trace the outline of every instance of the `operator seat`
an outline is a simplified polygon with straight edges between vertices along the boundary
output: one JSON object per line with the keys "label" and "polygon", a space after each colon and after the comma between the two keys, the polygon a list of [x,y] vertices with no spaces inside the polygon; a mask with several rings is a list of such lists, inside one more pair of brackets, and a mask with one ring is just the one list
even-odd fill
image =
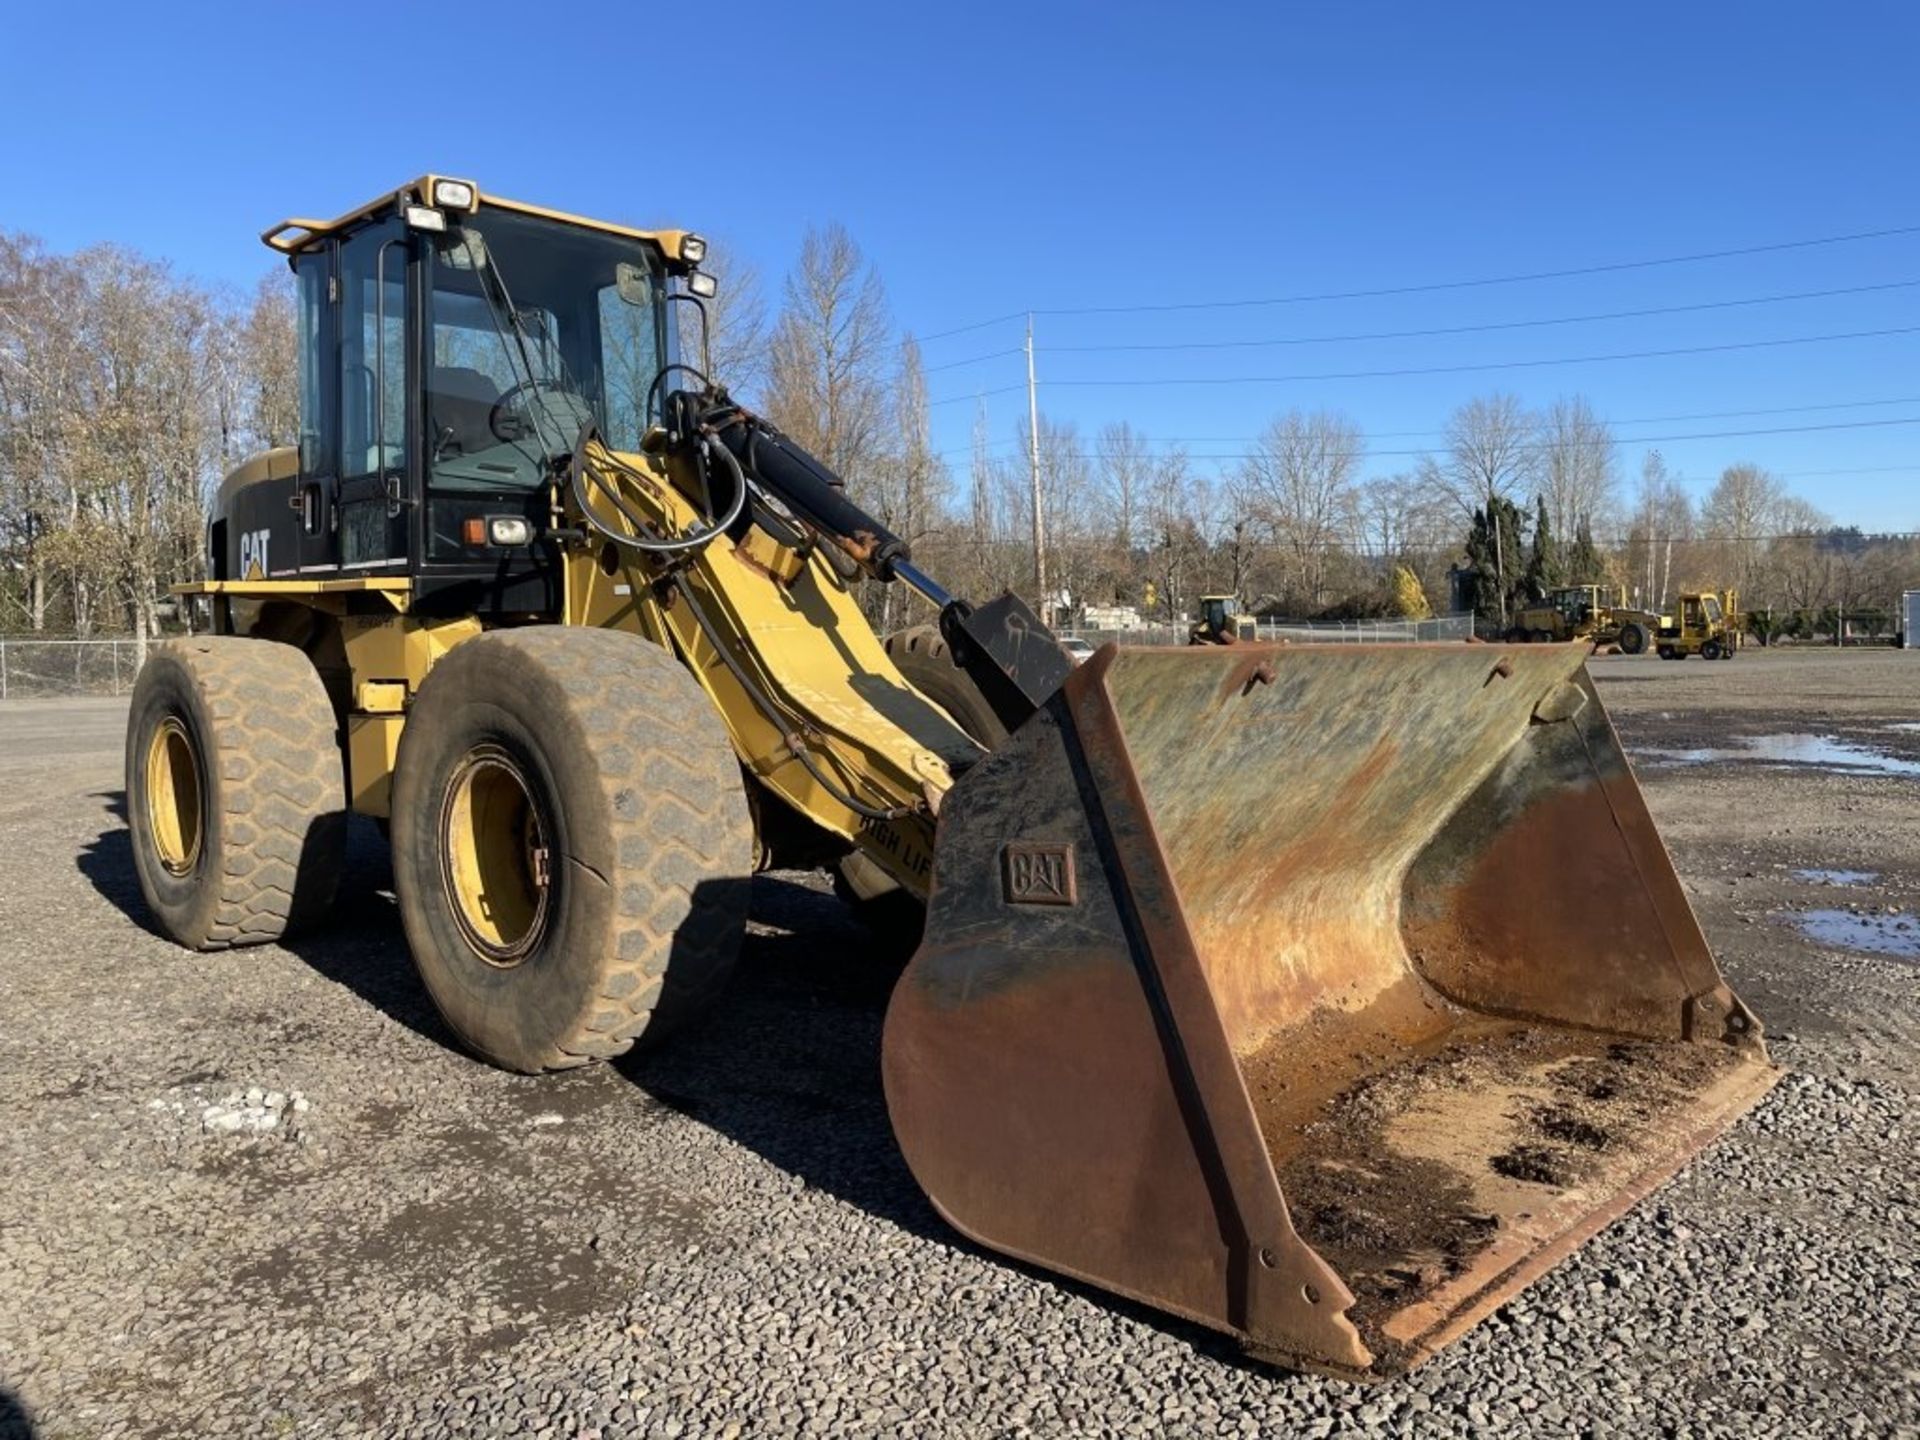
{"label": "operator seat", "polygon": [[474,454],[502,443],[489,426],[491,411],[503,392],[494,380],[473,367],[433,367],[426,401],[435,454]]}

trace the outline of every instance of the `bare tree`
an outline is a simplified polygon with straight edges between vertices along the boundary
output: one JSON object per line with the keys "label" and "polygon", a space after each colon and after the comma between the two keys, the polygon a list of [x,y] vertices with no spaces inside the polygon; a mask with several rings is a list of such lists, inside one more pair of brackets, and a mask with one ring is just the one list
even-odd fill
{"label": "bare tree", "polygon": [[1786,491],[1780,481],[1766,470],[1750,462],[1728,466],[1702,503],[1701,518],[1706,534],[1721,543],[1721,548],[1741,590],[1753,590],[1765,549],[1765,537],[1776,528]]}
{"label": "bare tree", "polygon": [[[1498,393],[1470,401],[1455,411],[1447,426],[1445,458],[1427,473],[1443,482],[1445,492],[1468,519],[1476,511],[1489,511],[1495,498],[1511,500],[1532,482],[1537,472],[1536,421],[1513,395]],[[1499,618],[1503,627],[1507,617],[1508,575],[1518,567],[1520,557],[1505,555],[1499,526],[1494,524],[1496,583],[1500,599]]]}
{"label": "bare tree", "polygon": [[1672,586],[1675,543],[1691,541],[1696,526],[1693,505],[1678,481],[1670,475],[1661,452],[1650,449],[1643,458],[1627,548],[1628,573],[1633,576],[1639,604],[1663,612]]}
{"label": "bare tree", "polygon": [[722,240],[710,239],[701,268],[717,281],[717,295],[703,302],[706,318],[706,361],[702,360],[702,338],[699,314],[688,304],[676,304],[682,358],[688,364],[708,366],[711,378],[726,386],[736,397],[756,399],[769,370],[769,340],[764,297],[759,271]]}
{"label": "bare tree", "polygon": [[[898,430],[890,462],[876,466],[870,490],[876,517],[912,548],[942,529],[951,481],[945,461],[932,449],[924,368],[918,344],[909,336],[901,342],[893,408]],[[876,585],[878,615],[883,631],[890,631],[902,623],[904,599],[902,585]]]}
{"label": "bare tree", "polygon": [[1095,442],[1103,502],[1106,506],[1115,544],[1125,550],[1132,546],[1148,480],[1153,470],[1154,458],[1150,441],[1127,422],[1123,421],[1104,426]]}
{"label": "bare tree", "polygon": [[1211,509],[1209,489],[1204,479],[1192,473],[1185,451],[1177,448],[1156,457],[1145,496],[1146,532],[1144,538],[1151,557],[1157,605],[1169,621],[1178,621],[1186,612],[1189,588],[1209,551],[1205,525]]}
{"label": "bare tree", "polygon": [[290,272],[278,268],[262,277],[237,328],[235,349],[241,399],[239,419],[249,451],[297,444],[299,435],[299,354],[294,290]]}
{"label": "bare tree", "polygon": [[1573,536],[1583,522],[1602,528],[1613,519],[1616,506],[1615,448],[1610,428],[1594,415],[1585,397],[1575,396],[1556,400],[1539,421],[1538,491],[1544,500],[1553,532],[1562,537]]}
{"label": "bare tree", "polygon": [[873,466],[887,446],[887,377],[897,358],[889,331],[885,294],[879,278],[846,231],[837,224],[806,234],[799,259],[784,286],[784,305],[771,339],[764,405],[775,422],[844,479],[855,495],[864,494]]}
{"label": "bare tree", "polygon": [[1327,560],[1333,548],[1352,528],[1356,502],[1355,478],[1364,455],[1364,440],[1358,426],[1344,416],[1322,411],[1310,413],[1293,411],[1269,424],[1240,468],[1239,478],[1257,505],[1280,550],[1291,560],[1288,583],[1294,594],[1315,610],[1325,602]]}

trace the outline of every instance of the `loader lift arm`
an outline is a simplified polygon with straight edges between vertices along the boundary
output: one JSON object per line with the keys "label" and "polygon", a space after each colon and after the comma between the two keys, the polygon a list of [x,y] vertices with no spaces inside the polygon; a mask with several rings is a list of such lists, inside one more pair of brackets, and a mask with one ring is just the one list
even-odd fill
{"label": "loader lift arm", "polygon": [[983,694],[1008,732],[1018,728],[1062,683],[1072,668],[1051,629],[1011,591],[978,608],[952,595],[913,562],[908,544],[847,497],[843,481],[771,424],[731,400],[722,388],[696,395],[676,391],[670,408],[685,417],[674,434],[711,433],[732,455],[748,479],[829,540],[870,579],[905,584],[938,609],[940,628],[955,660]]}

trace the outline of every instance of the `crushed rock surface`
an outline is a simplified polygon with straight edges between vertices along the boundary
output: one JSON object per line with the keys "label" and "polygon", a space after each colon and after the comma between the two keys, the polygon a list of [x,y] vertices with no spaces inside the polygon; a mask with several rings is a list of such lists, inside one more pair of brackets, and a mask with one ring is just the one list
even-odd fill
{"label": "crushed rock surface", "polygon": [[[1832,906],[1835,892],[1796,870],[1872,872],[1846,900],[1910,915],[1920,901],[1920,779],[1735,761],[1641,768],[1651,805],[1729,980],[1767,1024],[1784,1082],[1679,1176],[1425,1368],[1374,1388],[1260,1368],[1205,1331],[985,1254],[947,1229],[914,1185],[891,1138],[877,1078],[880,1023],[893,973],[866,932],[811,878],[763,877],[745,961],[711,1021],[656,1054],[541,1081],[493,1072],[456,1051],[407,962],[378,834],[359,826],[335,925],[289,945],[200,958],[147,930],[121,813],[118,702],[35,701],[0,710],[0,1437],[399,1436],[1119,1435],[1920,1435],[1920,1143],[1920,966],[1896,956],[1824,947],[1777,914]],[[1903,653],[1747,653],[1731,664],[1597,658],[1592,669],[1630,751],[1721,746],[1728,734],[1822,733],[1920,758],[1920,659]]]}

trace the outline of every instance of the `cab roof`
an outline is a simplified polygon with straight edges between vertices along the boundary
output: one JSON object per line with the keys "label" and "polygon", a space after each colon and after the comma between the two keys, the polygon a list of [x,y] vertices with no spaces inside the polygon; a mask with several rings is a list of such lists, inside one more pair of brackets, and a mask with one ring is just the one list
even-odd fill
{"label": "cab roof", "polygon": [[455,177],[427,174],[330,221],[307,218],[288,218],[262,232],[261,240],[277,252],[290,257],[319,242],[387,210],[412,205],[434,206],[437,188],[444,184],[468,187],[472,198],[467,206],[444,206],[468,213],[493,208],[652,243],[659,247],[672,268],[691,265],[682,253],[688,230],[643,230],[524,203],[482,192],[477,183]]}

